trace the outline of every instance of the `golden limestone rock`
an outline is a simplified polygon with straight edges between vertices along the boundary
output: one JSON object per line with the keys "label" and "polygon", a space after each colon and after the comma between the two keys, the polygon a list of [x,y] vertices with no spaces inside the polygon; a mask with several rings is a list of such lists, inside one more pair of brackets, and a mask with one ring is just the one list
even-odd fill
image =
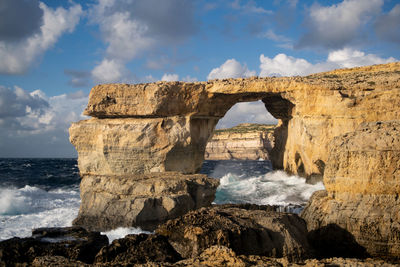
{"label": "golden limestone rock", "polygon": [[[212,80],[207,82],[160,82],[148,84],[110,84],[98,85],[92,89],[85,114],[94,118],[73,124],[70,129],[70,140],[78,152],[78,163],[83,181],[81,187],[82,204],[80,214],[81,220],[87,214],[97,219],[107,206],[95,201],[118,203],[110,187],[118,188],[122,183],[139,175],[150,176],[154,173],[177,172],[188,175],[198,172],[202,164],[207,143],[213,135],[215,125],[233,105],[239,102],[262,100],[267,110],[279,121],[273,135],[274,143],[269,154],[273,167],[308,178],[310,182],[323,179],[328,191],[316,193],[303,214],[316,241],[319,234],[330,233],[340,229],[343,237],[351,237],[362,253],[398,258],[400,254],[400,225],[398,196],[400,192],[399,162],[400,74],[400,62],[340,70],[299,77],[282,77]],[[131,209],[136,209],[135,195],[131,195],[129,200],[132,205],[115,205],[115,213],[127,214]],[[100,176],[104,191],[100,198],[93,197],[91,201],[86,201],[87,196],[94,196],[96,186],[89,182]],[[135,221],[134,215],[129,222],[121,221],[117,223],[125,226]],[[145,217],[150,221],[158,220],[159,213],[153,213],[154,217]],[[106,185],[106,180],[111,177],[121,177]],[[208,190],[215,190],[217,185],[210,182]],[[202,187],[194,183],[191,188]],[[195,203],[192,208],[200,206]]]}
{"label": "golden limestone rock", "polygon": [[[323,243],[333,249],[334,245],[326,243],[326,234],[332,235],[336,232],[350,232],[355,241],[367,251],[370,255],[385,258],[400,258],[400,202],[399,198],[400,186],[400,122],[396,121],[365,123],[355,131],[337,137],[330,143],[330,156],[325,169],[324,182],[327,191],[316,192],[301,215],[308,222],[308,230],[312,232],[312,239],[317,243]],[[336,245],[345,248],[342,243]]]}

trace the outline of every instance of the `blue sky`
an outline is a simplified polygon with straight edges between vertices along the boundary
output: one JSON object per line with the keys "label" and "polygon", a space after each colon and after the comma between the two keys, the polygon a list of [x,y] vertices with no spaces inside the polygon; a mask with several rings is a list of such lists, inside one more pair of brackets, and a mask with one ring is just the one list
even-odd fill
{"label": "blue sky", "polygon": [[[31,0],[2,0],[0,4],[0,157],[75,157],[76,152],[68,140],[68,128],[71,122],[86,119],[81,114],[86,104],[91,87],[99,83],[119,82],[128,83],[149,82],[164,80],[202,81],[216,78],[262,76],[283,76],[302,75],[339,68],[383,63],[400,60],[400,1],[388,0],[318,0],[314,1],[278,0],[218,0],[214,1],[156,0],[41,1]],[[220,122],[219,127],[229,127],[241,122],[275,122],[260,102],[236,104]]]}

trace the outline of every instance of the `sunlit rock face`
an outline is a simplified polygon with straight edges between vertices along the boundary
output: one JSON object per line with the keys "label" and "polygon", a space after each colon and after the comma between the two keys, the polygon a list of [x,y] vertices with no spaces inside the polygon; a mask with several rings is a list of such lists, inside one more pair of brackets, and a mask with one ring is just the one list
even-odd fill
{"label": "sunlit rock face", "polygon": [[[342,145],[336,138],[346,138],[345,134],[356,133],[353,137],[360,145],[365,141],[369,146],[378,140],[357,133],[357,128],[364,123],[398,121],[400,117],[400,62],[388,64],[339,70],[302,77],[259,78],[214,80],[206,82],[187,83],[181,82],[162,82],[132,85],[124,84],[110,84],[98,85],[92,89],[85,114],[94,118],[76,123],[70,127],[70,141],[78,150],[80,172],[83,177],[98,175],[107,177],[146,174],[158,172],[175,171],[185,174],[195,174],[201,167],[206,146],[218,121],[235,103],[262,100],[266,108],[279,122],[274,133],[274,146],[270,152],[270,158],[275,168],[306,177],[312,182],[324,178],[328,197],[338,203],[338,209],[324,208],[324,213],[311,224],[314,230],[319,225],[340,222],[328,214],[347,217],[347,208],[356,212],[355,200],[358,196],[365,199],[373,195],[383,196],[385,205],[397,205],[399,173],[384,170],[392,168],[396,157],[388,157],[380,161],[376,158],[381,156],[378,146],[368,147],[373,152],[361,155],[347,154],[346,146],[341,150]],[[379,202],[364,200],[364,213],[354,217],[355,223],[340,224],[361,243],[360,236],[351,224],[367,228],[375,222],[378,230],[369,232],[377,242],[390,243],[394,247],[398,246],[400,238],[379,236],[380,231],[386,231],[373,211],[377,214],[388,214]],[[350,157],[352,164],[345,164],[340,161],[340,157]],[[382,134],[394,135],[395,131],[383,130]],[[396,143],[388,143],[394,152]],[[372,133],[379,131],[371,126]],[[398,224],[397,217],[390,216]],[[382,170],[378,175],[374,175],[377,170]],[[399,253],[394,249],[392,255]],[[91,206],[83,207],[90,210]],[[372,253],[372,248],[366,248]]]}
{"label": "sunlit rock face", "polygon": [[[141,161],[142,167],[128,169],[129,173],[140,173],[164,171],[181,171],[185,173],[195,173],[201,166],[206,145],[214,130],[216,123],[237,102],[262,100],[271,114],[280,121],[275,133],[275,146],[272,151],[271,159],[275,167],[284,169],[289,172],[307,177],[321,178],[328,156],[328,144],[336,136],[352,131],[363,122],[394,120],[398,119],[400,63],[391,63],[367,67],[339,70],[302,77],[230,79],[191,83],[177,82],[160,82],[148,84],[107,84],[95,86],[90,93],[89,101],[85,114],[94,117],[91,121],[74,123],[70,130],[71,140],[79,154],[79,164],[81,173],[121,173],[132,161],[132,153]],[[118,128],[133,129],[130,133],[140,139],[127,144],[118,135],[125,136]],[[115,159],[119,164],[103,164],[100,158]],[[92,140],[88,143],[82,135],[90,134]],[[127,153],[120,149],[133,150]]]}

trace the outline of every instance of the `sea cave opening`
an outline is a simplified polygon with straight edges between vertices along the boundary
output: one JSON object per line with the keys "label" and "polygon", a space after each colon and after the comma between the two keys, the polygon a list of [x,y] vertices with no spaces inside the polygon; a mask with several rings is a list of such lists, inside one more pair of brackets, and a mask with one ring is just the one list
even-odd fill
{"label": "sea cave opening", "polygon": [[230,203],[237,204],[247,203],[261,205],[274,205],[280,210],[297,213],[301,211],[314,191],[323,189],[322,182],[313,185],[306,183],[305,179],[295,175],[290,175],[283,171],[283,159],[291,111],[293,104],[279,96],[273,96],[269,98],[251,102],[242,102],[234,104],[216,126],[213,135],[209,140],[206,147],[204,156],[205,160],[200,172],[221,181],[216,193],[215,204],[222,204]]}

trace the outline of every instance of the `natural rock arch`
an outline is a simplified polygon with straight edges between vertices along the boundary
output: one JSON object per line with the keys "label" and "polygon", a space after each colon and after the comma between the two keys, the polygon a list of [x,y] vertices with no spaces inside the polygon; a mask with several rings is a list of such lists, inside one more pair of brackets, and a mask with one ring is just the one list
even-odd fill
{"label": "natural rock arch", "polygon": [[[353,234],[357,241],[368,244],[367,251],[373,255],[379,255],[386,249],[389,256],[400,256],[400,241],[398,197],[400,193],[399,152],[397,145],[400,113],[400,62],[382,65],[340,70],[301,77],[231,79],[192,83],[172,82],[162,82],[135,85],[119,84],[98,85],[92,89],[85,114],[94,118],[72,124],[70,131],[70,141],[77,148],[80,173],[82,177],[81,190],[82,203],[79,218],[89,218],[93,221],[101,217],[106,227],[114,215],[122,220],[111,225],[129,225],[136,221],[125,221],[120,213],[129,212],[141,205],[159,208],[158,203],[163,203],[162,218],[167,219],[177,215],[176,203],[180,200],[168,196],[172,191],[160,198],[138,202],[121,200],[119,196],[111,202],[106,199],[117,194],[124,196],[140,192],[155,193],[156,189],[136,191],[125,185],[132,182],[131,187],[135,187],[147,174],[174,171],[186,174],[195,173],[201,167],[206,143],[218,121],[232,105],[238,102],[262,100],[271,114],[281,121],[275,133],[278,139],[272,157],[273,164],[289,172],[312,178],[324,177],[327,193],[315,196],[305,216],[314,229],[333,222]],[[194,190],[193,181],[203,185],[208,183],[196,176],[185,178],[180,177],[176,185],[180,188],[187,187],[190,194],[178,195],[183,199],[192,199],[193,203],[183,210],[198,208],[197,202],[202,196],[192,192],[206,191],[210,194],[206,189]],[[370,140],[371,144],[348,146],[352,151],[342,152],[340,147],[358,136]],[[368,213],[358,211],[355,224],[347,223],[345,214],[354,203]],[[366,152],[371,158],[380,157],[370,170],[368,165],[350,162],[352,158],[365,160]],[[373,133],[379,130],[385,132],[382,128],[387,129],[388,137],[380,135],[376,139]],[[148,185],[154,187],[162,176],[152,177]],[[125,184],[123,192],[117,190],[122,180]],[[368,208],[379,216],[369,217]],[[347,155],[345,160],[336,157],[341,153]],[[390,166],[390,173],[378,170]],[[383,244],[377,249],[372,245],[379,242]],[[375,190],[378,184],[386,190]],[[335,177],[335,173],[341,173],[342,177]],[[370,238],[372,225],[375,230]],[[364,188],[360,192],[353,188]],[[360,172],[362,166],[368,169]],[[356,230],[350,225],[358,225]],[[327,209],[318,209],[322,205]],[[390,156],[383,156],[389,151]],[[361,124],[363,128],[356,130]],[[107,208],[111,213],[104,212]]]}

